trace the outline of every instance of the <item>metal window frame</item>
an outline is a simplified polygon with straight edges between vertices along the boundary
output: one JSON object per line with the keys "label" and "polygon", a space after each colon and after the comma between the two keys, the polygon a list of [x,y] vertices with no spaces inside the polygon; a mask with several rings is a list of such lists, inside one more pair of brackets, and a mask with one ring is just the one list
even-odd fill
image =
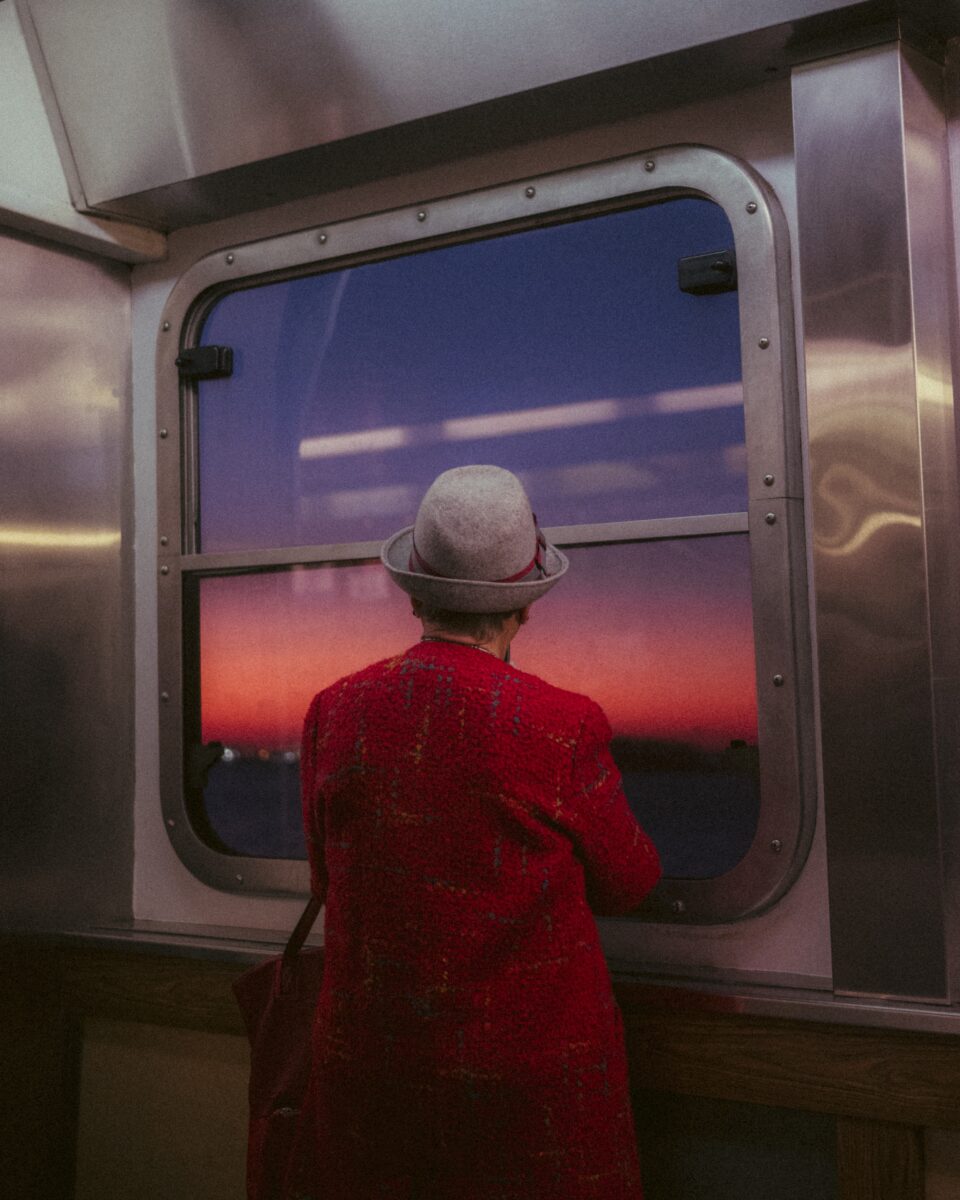
{"label": "metal window frame", "polygon": [[205,883],[227,891],[289,894],[307,891],[308,873],[304,862],[233,856],[214,850],[195,834],[186,811],[183,782],[183,585],[185,577],[377,558],[379,542],[305,546],[241,552],[197,553],[193,529],[196,500],[196,388],[179,380],[175,361],[181,350],[194,346],[210,306],[228,291],[685,195],[703,196],[723,207],[732,227],[738,263],[741,349],[749,483],[747,512],[552,528],[547,532],[561,547],[749,533],[761,760],[761,809],[755,841],[741,863],[714,879],[665,879],[644,909],[645,919],[696,924],[729,921],[763,911],[788,889],[803,865],[812,839],[816,808],[814,777],[799,422],[788,236],[784,218],[773,192],[749,166],[720,151],[700,146],[675,146],[392,210],[218,251],[198,261],[176,284],[163,311],[157,346],[160,789],[163,818],[172,843],[184,864]]}

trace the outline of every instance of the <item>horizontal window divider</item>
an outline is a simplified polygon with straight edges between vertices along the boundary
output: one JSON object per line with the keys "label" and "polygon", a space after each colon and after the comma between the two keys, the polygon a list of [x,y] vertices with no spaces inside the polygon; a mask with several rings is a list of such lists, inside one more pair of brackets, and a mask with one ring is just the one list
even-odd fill
{"label": "horizontal window divider", "polygon": [[254,570],[264,568],[306,565],[318,565],[328,562],[352,562],[357,563],[379,560],[382,540],[363,542],[321,545],[312,545],[244,551],[229,551],[184,555],[181,559],[181,567],[184,572],[210,572]]}
{"label": "horizontal window divider", "polygon": [[555,545],[569,547],[622,542],[634,542],[742,533],[748,532],[748,512],[743,512],[659,518],[544,528],[545,536]]}
{"label": "horizontal window divider", "polygon": [[[748,512],[731,513],[638,520],[552,527],[544,528],[545,536],[555,545],[566,547],[736,534],[748,531]],[[324,545],[312,545],[263,550],[222,552],[184,555],[180,561],[182,571],[190,573],[245,571],[290,566],[308,566],[340,562],[364,563],[379,560],[382,541],[377,541]]]}
{"label": "horizontal window divider", "polygon": [[[730,513],[551,527],[544,528],[544,535],[555,545],[569,547],[744,533],[748,531],[748,513]],[[378,540],[345,544],[315,545],[251,551],[232,551],[183,555],[180,560],[181,570],[186,573],[213,573],[250,571],[290,566],[314,566],[326,563],[360,563],[378,561],[382,542]]]}

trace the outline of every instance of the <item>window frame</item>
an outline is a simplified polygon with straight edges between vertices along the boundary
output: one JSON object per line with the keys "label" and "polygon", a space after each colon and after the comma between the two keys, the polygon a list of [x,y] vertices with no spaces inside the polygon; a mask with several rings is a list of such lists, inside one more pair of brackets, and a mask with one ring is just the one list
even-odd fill
{"label": "window frame", "polygon": [[724,210],[732,228],[737,259],[742,373],[748,468],[747,512],[639,520],[549,528],[546,535],[561,548],[749,532],[761,778],[760,817],[752,846],[736,868],[712,879],[664,879],[644,909],[645,920],[698,924],[724,922],[756,914],[774,903],[796,880],[811,844],[816,808],[812,752],[811,689],[799,418],[787,226],[776,198],[751,167],[720,151],[698,146],[677,146],[513,182],[220,250],[202,258],[176,282],[162,314],[157,350],[158,479],[158,583],[160,795],[164,825],[177,854],[192,873],[215,888],[244,893],[306,894],[309,876],[306,862],[247,857],[219,852],[199,838],[190,821],[184,786],[185,675],[190,666],[184,621],[185,584],[197,577],[288,566],[377,559],[380,541],[198,554],[195,533],[198,508],[197,387],[180,381],[175,359],[195,344],[210,308],[227,292],[457,243],[688,195],[710,199]]}

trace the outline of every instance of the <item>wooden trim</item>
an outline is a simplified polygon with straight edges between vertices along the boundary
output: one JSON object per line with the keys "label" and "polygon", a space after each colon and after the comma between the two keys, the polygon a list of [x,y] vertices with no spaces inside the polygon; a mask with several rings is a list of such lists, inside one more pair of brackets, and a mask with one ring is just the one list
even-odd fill
{"label": "wooden trim", "polygon": [[925,1183],[923,1130],[912,1126],[847,1118],[840,1118],[837,1123],[837,1152],[838,1200],[925,1200]]}
{"label": "wooden trim", "polygon": [[673,1011],[631,1006],[629,992],[621,993],[631,1074],[635,1086],[660,1091],[769,1105],[907,1125],[960,1129],[960,1037],[764,1018],[726,1012]]}
{"label": "wooden trim", "polygon": [[[623,1012],[632,1075],[636,1088],[806,1110],[871,1121],[960,1130],[960,1038],[942,1034],[926,1034],[760,1017],[727,1011],[701,1011],[689,999],[685,1008],[665,1007],[670,994],[618,983],[616,990]],[[244,1031],[230,986],[244,968],[221,962],[121,950],[79,948],[58,951],[65,1009],[72,1013],[239,1034]]]}
{"label": "wooden trim", "polygon": [[98,949],[64,951],[61,956],[64,1002],[67,1011],[80,1016],[93,1016],[218,1032],[241,1034],[245,1031],[230,986],[245,968],[211,960]]}

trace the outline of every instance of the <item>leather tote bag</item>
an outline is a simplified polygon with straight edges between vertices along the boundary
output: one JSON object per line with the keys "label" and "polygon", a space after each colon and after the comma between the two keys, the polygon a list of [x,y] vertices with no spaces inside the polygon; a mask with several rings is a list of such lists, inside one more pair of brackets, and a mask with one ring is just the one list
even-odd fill
{"label": "leather tote bag", "polygon": [[282,954],[246,971],[232,984],[251,1046],[247,1164],[247,1200],[281,1200],[298,1129],[300,1111],[308,1086],[311,1057],[311,1029],[322,979],[323,951],[319,948],[302,948],[323,902],[313,896],[297,923]]}

